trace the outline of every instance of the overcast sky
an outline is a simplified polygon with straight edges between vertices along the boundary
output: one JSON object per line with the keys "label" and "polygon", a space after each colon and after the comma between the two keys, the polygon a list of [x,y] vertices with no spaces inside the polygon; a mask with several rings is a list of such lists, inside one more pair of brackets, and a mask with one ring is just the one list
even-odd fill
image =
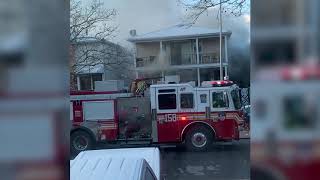
{"label": "overcast sky", "polygon": [[[186,16],[185,15],[186,11],[182,6],[178,4],[176,0],[102,0],[107,8],[113,8],[117,10],[118,14],[114,23],[120,26],[115,38],[111,40],[124,46],[130,46],[130,43],[125,40],[129,37],[129,31],[132,29],[136,29],[138,35],[165,28],[182,23]],[[249,42],[250,17],[248,13],[240,17],[223,17],[223,28],[232,31],[231,42],[234,46],[241,46],[245,43]],[[201,16],[195,25],[206,27],[219,28],[218,21],[214,8]],[[82,0],[86,2],[91,0]]]}

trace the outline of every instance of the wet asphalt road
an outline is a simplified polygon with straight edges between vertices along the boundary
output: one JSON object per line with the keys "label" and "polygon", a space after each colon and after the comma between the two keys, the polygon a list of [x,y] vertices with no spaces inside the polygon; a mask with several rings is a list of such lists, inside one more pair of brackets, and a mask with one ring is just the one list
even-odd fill
{"label": "wet asphalt road", "polygon": [[250,141],[247,139],[243,139],[238,142],[233,144],[227,143],[213,145],[211,149],[207,152],[187,152],[181,149],[173,148],[161,148],[161,176],[166,180],[224,180],[245,179],[249,179],[250,175]]}
{"label": "wet asphalt road", "polygon": [[[161,156],[161,180],[239,180],[250,179],[250,139],[243,139],[238,142],[230,143],[222,143],[216,144],[211,147],[209,151],[205,152],[189,152],[181,148],[171,147],[166,148],[162,147],[160,148]],[[107,148],[102,145],[96,149],[102,149]],[[71,155],[71,159],[73,159],[75,155]]]}

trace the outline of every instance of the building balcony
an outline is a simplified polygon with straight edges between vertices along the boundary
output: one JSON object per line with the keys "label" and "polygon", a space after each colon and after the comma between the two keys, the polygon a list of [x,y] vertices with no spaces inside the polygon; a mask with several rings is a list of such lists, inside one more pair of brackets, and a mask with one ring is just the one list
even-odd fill
{"label": "building balcony", "polygon": [[[219,63],[219,53],[203,53],[199,54],[199,64],[212,64]],[[224,57],[222,55],[222,61],[225,63],[226,62]]]}
{"label": "building balcony", "polygon": [[[174,57],[170,56],[164,56],[164,62],[160,63],[160,59],[159,56],[154,56],[142,57],[136,58],[136,66],[137,68],[141,68],[159,64],[168,64],[172,66],[194,65],[205,64],[218,64],[219,62],[219,53],[199,53],[199,63],[197,60],[197,54],[193,53],[189,53],[191,54],[182,54]],[[224,57],[222,57],[223,61],[223,63],[227,63]]]}

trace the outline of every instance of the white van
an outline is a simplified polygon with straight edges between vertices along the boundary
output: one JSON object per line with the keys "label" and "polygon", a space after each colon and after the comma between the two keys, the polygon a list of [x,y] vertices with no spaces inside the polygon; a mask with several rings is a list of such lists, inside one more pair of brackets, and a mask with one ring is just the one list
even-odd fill
{"label": "white van", "polygon": [[158,148],[125,148],[123,149],[112,149],[102,150],[84,151],[77,155],[74,160],[70,160],[70,179],[73,180],[128,180],[160,180],[160,153]]}

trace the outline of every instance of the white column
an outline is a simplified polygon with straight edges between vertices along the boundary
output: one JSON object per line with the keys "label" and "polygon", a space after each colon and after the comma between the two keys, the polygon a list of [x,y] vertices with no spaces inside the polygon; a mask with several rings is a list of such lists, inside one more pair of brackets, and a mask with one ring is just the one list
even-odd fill
{"label": "white column", "polygon": [[81,90],[80,83],[80,79],[79,75],[75,75],[77,76],[77,86],[78,90]]}
{"label": "white column", "polygon": [[200,60],[199,57],[199,42],[197,37],[196,39],[196,52],[197,64],[201,63],[198,61]]}
{"label": "white column", "polygon": [[[163,44],[161,40],[160,43],[160,53],[159,56],[160,54],[159,59],[161,61],[164,61],[163,54]],[[162,63],[163,63],[164,62],[162,62]]]}
{"label": "white column", "polygon": [[91,89],[92,90],[94,90],[94,84],[93,80],[92,75],[90,75]]}
{"label": "white column", "polygon": [[[197,64],[200,64],[199,51],[199,41],[197,37],[196,40],[196,52]],[[200,80],[201,82],[200,75],[200,68],[197,68],[197,75],[198,87],[200,87]]]}
{"label": "white column", "polygon": [[225,36],[225,62],[227,65],[225,68],[225,76],[228,76],[228,71],[227,70],[229,65],[228,62],[228,38],[229,37]]}
{"label": "white column", "polygon": [[[164,63],[163,48],[163,44],[161,40],[160,42],[160,52],[159,57],[160,65],[162,63],[163,64]],[[164,82],[164,73],[162,67],[161,68],[161,75]]]}
{"label": "white column", "polygon": [[136,43],[134,43],[134,50],[133,57],[134,61],[135,75],[136,80],[138,78],[138,74],[137,70],[136,63],[137,52]]}

